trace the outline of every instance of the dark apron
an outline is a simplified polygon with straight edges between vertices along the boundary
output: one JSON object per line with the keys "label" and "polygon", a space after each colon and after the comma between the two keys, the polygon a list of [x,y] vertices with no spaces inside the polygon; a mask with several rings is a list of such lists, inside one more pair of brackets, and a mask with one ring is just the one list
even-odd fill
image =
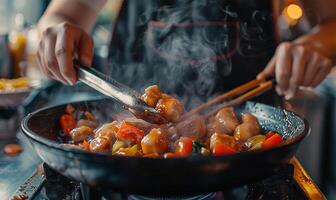
{"label": "dark apron", "polygon": [[271,0],[174,0],[148,0],[144,1],[136,0],[126,0],[123,5],[117,21],[114,27],[109,56],[111,66],[108,71],[112,77],[140,91],[149,85],[156,84],[165,92],[176,95],[189,105],[194,105],[203,102],[240,84],[253,79],[265,66],[273,54],[276,46],[275,37],[273,26],[272,5]]}

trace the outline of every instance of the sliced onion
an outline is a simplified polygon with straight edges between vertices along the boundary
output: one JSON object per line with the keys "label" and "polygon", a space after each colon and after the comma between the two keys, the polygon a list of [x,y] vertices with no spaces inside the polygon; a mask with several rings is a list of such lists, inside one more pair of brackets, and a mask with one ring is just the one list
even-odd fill
{"label": "sliced onion", "polygon": [[266,140],[266,136],[264,135],[259,134],[259,135],[254,136],[250,138],[244,143],[247,148],[251,148],[255,146],[256,144],[264,142]]}

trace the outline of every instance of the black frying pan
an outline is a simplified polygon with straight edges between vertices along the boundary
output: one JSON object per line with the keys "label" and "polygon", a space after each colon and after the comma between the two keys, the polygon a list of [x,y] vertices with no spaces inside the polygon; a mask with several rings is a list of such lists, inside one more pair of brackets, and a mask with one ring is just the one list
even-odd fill
{"label": "black frying pan", "polygon": [[[276,167],[288,162],[295,153],[301,140],[309,133],[308,123],[293,113],[263,104],[248,102],[236,108],[237,113],[250,112],[256,116],[261,124],[263,130],[273,130],[282,134],[288,140],[287,144],[277,148],[252,152],[241,153],[233,155],[216,157],[210,156],[196,156],[183,158],[165,159],[158,159],[131,157],[122,157],[100,154],[96,154],[61,146],[57,134],[60,128],[58,121],[60,116],[65,110],[65,104],[41,109],[32,113],[25,117],[22,123],[22,130],[31,142],[37,153],[47,164],[60,173],[74,180],[93,186],[131,193],[158,193],[162,194],[177,193],[195,193],[217,191],[237,185],[255,181],[271,174]],[[110,120],[117,113],[123,112],[120,107],[108,99],[99,99],[90,101],[72,103],[78,109],[91,110],[102,120]]]}

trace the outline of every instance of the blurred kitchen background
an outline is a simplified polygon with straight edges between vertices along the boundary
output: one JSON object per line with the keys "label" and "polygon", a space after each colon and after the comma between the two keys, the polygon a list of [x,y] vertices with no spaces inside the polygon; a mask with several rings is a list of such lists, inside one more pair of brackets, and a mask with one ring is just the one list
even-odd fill
{"label": "blurred kitchen background", "polygon": [[[307,90],[300,92],[300,95],[292,101],[283,103],[287,109],[292,110],[303,116],[309,121],[312,130],[310,136],[306,138],[301,146],[297,156],[310,175],[323,191],[329,199],[336,198],[336,159],[333,158],[336,156],[336,108],[335,104],[336,92],[336,71],[334,70],[326,80],[315,90]],[[50,1],[46,0],[0,0],[0,78],[10,78],[22,76],[26,76],[34,80],[41,80],[45,79],[36,68],[35,56],[38,45],[38,36],[34,26]],[[280,40],[292,40],[301,34],[310,31],[313,26],[318,22],[318,17],[313,10],[304,10],[298,0],[283,0],[279,5],[277,23],[276,23]],[[95,43],[95,64],[104,66],[107,63],[108,47],[112,19],[116,16],[115,8],[113,8],[111,2],[116,0],[108,0],[108,2],[98,18],[97,23],[92,33]]]}

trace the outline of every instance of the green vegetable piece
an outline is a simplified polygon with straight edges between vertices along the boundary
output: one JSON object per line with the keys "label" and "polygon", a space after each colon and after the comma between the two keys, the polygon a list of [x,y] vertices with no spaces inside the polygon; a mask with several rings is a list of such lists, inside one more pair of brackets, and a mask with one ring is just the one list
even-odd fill
{"label": "green vegetable piece", "polygon": [[197,155],[202,154],[202,147],[205,148],[205,145],[199,140],[197,140],[193,142],[192,149],[192,155]]}

